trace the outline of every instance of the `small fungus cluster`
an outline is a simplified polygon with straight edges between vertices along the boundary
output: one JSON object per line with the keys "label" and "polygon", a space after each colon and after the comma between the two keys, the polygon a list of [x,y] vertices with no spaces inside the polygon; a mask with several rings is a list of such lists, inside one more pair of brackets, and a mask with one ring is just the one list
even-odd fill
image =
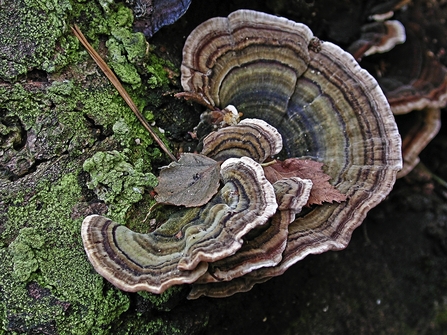
{"label": "small fungus cluster", "polygon": [[[137,233],[102,216],[94,215],[86,217],[82,226],[82,236],[86,252],[96,271],[120,289],[127,291],[144,290],[159,294],[172,285],[192,283],[191,299],[202,296],[223,297],[246,290],[279,274],[307,255],[345,248],[354,229],[360,225],[369,210],[383,200],[393,186],[397,173],[402,167],[400,138],[389,105],[375,79],[359,66],[352,56],[331,43],[319,41],[305,25],[282,18],[249,10],[239,10],[224,18],[213,18],[198,26],[187,39],[183,51],[182,84],[185,91],[202,97],[209,105],[219,109],[229,105],[235,106],[245,119],[235,125],[225,127],[210,134],[204,139],[202,154],[185,154],[185,161],[197,160],[214,171],[215,167],[211,161],[219,162],[220,183],[216,192],[197,207],[186,204],[149,234]],[[185,178],[191,188],[182,186],[184,192],[192,190],[201,173],[194,172],[193,178]],[[174,188],[171,196],[161,195],[163,200],[176,198]]]}
{"label": "small fungus cluster", "polygon": [[[427,37],[424,33],[424,22],[419,17],[420,8],[405,8],[409,1],[397,1],[372,9],[370,17],[374,22],[364,25],[361,29],[361,37],[347,49],[358,60],[375,53],[383,54],[375,57],[374,65],[369,64],[366,58],[362,62],[377,79],[390,105],[392,112],[396,115],[406,114],[416,110],[418,115],[412,118],[410,127],[404,127],[399,122],[399,129],[403,138],[402,148],[403,164],[402,170],[398,173],[398,177],[402,177],[408,174],[419,162],[419,154],[434,137],[438,133],[441,124],[440,109],[447,105],[447,69],[427,47]],[[397,20],[388,20],[403,8],[407,11],[405,25]],[[434,26],[427,29],[433,30]]]}

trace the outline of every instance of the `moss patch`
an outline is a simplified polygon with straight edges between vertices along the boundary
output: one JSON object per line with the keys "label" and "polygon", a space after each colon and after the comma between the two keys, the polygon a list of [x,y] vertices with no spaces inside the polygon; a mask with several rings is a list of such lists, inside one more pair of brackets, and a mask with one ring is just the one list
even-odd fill
{"label": "moss patch", "polygon": [[109,152],[99,152],[84,162],[83,169],[90,174],[91,180],[88,184],[89,188],[94,190],[98,197],[109,205],[108,217],[119,222],[124,222],[125,216],[131,205],[141,200],[145,189],[149,187],[155,187],[157,184],[157,178],[151,173],[143,173],[144,168],[143,159],[137,160],[134,165],[128,162],[128,156],[123,152],[111,151]]}
{"label": "moss patch", "polygon": [[14,276],[20,281],[24,282],[28,280],[33,272],[35,272],[38,268],[38,260],[35,252],[42,248],[45,239],[32,227],[26,227],[21,229],[17,238],[8,246],[12,255]]}
{"label": "moss patch", "polygon": [[[168,325],[167,319],[130,312],[133,295],[117,290],[94,271],[85,254],[80,235],[81,220],[90,212],[95,196],[87,187],[87,182],[109,206],[111,216],[118,220],[126,216],[141,219],[153,199],[143,191],[155,184],[155,178],[150,172],[163,156],[147,132],[70,32],[69,25],[77,23],[93,45],[109,63],[116,57],[125,70],[119,76],[140,109],[151,122],[162,103],[161,90],[167,89],[173,74],[171,64],[151,54],[143,35],[132,31],[132,14],[125,4],[112,1],[40,0],[6,0],[7,11],[0,11],[0,44],[7,47],[0,49],[0,79],[7,80],[0,87],[0,254],[2,260],[0,275],[0,334],[113,334],[119,324],[121,334],[169,332],[176,327]],[[171,295],[151,296],[150,309],[163,310],[179,291],[173,290]],[[91,179],[82,169],[84,163]],[[137,202],[139,207],[127,210]]]}
{"label": "moss patch", "polygon": [[[104,284],[103,279],[93,271],[85,256],[80,238],[80,219],[71,220],[71,210],[82,198],[81,189],[77,181],[77,173],[73,172],[63,176],[54,183],[43,180],[36,187],[35,194],[28,199],[17,199],[9,208],[7,215],[7,228],[2,235],[2,239],[10,239],[18,227],[23,227],[8,248],[2,249],[4,270],[0,276],[0,284],[5,292],[3,305],[7,312],[7,316],[3,326],[5,330],[16,331],[23,331],[22,327],[46,327],[49,321],[62,334],[86,334],[90,332],[106,335],[110,323],[129,308],[129,298],[122,292]],[[35,291],[29,289],[31,284]]]}
{"label": "moss patch", "polygon": [[49,72],[53,72],[66,64],[63,59],[58,57],[58,52],[55,51],[58,39],[64,34],[66,20],[71,9],[70,1],[66,0],[47,1],[17,0],[7,0],[2,2],[2,8],[8,8],[8,10],[0,10],[0,43],[3,47],[0,50],[0,78],[7,80],[14,80],[20,75],[24,74],[31,68],[40,69]]}

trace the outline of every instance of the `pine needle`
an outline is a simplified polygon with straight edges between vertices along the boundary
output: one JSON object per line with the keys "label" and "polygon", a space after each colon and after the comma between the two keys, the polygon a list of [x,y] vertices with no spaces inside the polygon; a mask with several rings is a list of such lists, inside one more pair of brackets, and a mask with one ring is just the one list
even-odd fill
{"label": "pine needle", "polygon": [[127,92],[121,84],[119,80],[113,72],[108,66],[98,53],[93,48],[82,33],[77,25],[71,27],[73,32],[103,72],[118,91],[127,104],[131,109],[142,124],[149,132],[154,139],[165,153],[169,156],[172,161],[177,161],[177,160],[170,150],[155,132],[148,122],[141,113]]}

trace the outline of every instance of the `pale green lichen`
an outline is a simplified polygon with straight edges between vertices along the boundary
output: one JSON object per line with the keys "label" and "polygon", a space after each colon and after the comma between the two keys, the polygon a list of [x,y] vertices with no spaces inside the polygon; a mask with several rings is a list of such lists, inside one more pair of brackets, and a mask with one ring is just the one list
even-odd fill
{"label": "pale green lichen", "polygon": [[[64,152],[71,146],[78,149],[68,153],[74,160],[73,172],[61,177],[55,182],[40,180],[37,186],[3,200],[10,204],[0,241],[2,261],[0,276],[0,306],[2,329],[10,333],[9,317],[15,318],[20,314],[24,318],[15,320],[24,327],[32,327],[49,323],[54,324],[59,334],[111,334],[110,325],[129,307],[129,296],[105,283],[103,278],[94,272],[85,255],[80,235],[80,223],[83,218],[71,219],[73,207],[83,200],[81,186],[76,179],[82,168],[82,162],[75,161],[79,154],[94,143],[90,127],[82,115],[86,115],[98,125],[111,129],[118,121],[125,122],[128,141],[123,143],[124,147],[133,148],[124,161],[126,168],[130,168],[143,175],[150,170],[150,163],[153,155],[161,155],[158,149],[147,150],[153,141],[116,92],[108,85],[84,89],[73,81],[54,82],[47,89],[30,91],[18,84],[11,86],[13,90],[4,90],[0,101],[9,115],[19,116],[26,130],[37,129],[39,133],[48,133],[49,146],[64,143]],[[37,300],[29,296],[27,285],[30,281],[37,282],[41,287],[49,289],[50,295]],[[59,124],[71,132],[52,133],[56,124],[44,126],[38,122],[47,114],[56,115]],[[134,191],[127,200],[121,193],[123,207],[133,202],[140,194]],[[34,241],[39,235],[45,240],[43,245]],[[154,320],[145,320],[144,329]],[[70,313],[65,312],[64,305],[69,306]],[[28,241],[26,237],[31,237],[31,232],[36,235]],[[135,181],[137,187],[142,192],[142,187]],[[51,103],[54,109],[46,108]],[[28,328],[23,328],[21,332],[26,332]]]}
{"label": "pale green lichen", "polygon": [[114,71],[118,77],[122,82],[130,84],[134,87],[139,87],[141,83],[141,78],[138,73],[134,65],[130,63],[125,55],[124,46],[120,42],[113,38],[106,41],[106,46],[108,49],[108,64]]}
{"label": "pale green lichen", "polygon": [[121,27],[131,28],[133,23],[134,18],[131,9],[125,7],[123,3],[117,3],[115,7],[114,11],[107,11],[109,23],[112,28]]}
{"label": "pale green lichen", "polygon": [[103,9],[107,14],[110,13],[111,9],[110,8],[111,6],[114,2],[114,0],[100,0],[98,1]]}
{"label": "pale green lichen", "polygon": [[121,28],[113,29],[111,33],[115,39],[122,43],[127,56],[128,61],[133,64],[141,64],[147,58],[149,50],[149,45],[146,40],[143,34],[139,32],[133,33],[127,29]]}
{"label": "pale green lichen", "polygon": [[89,188],[94,190],[98,198],[106,202],[109,206],[108,216],[113,219],[119,222],[123,222],[126,214],[131,205],[141,200],[144,192],[146,188],[155,187],[157,184],[157,179],[151,172],[143,173],[144,165],[142,159],[137,160],[134,165],[128,162],[128,158],[124,152],[111,151],[109,152],[98,152],[92,157],[86,160],[83,165],[83,169],[90,174],[91,181],[87,184]]}
{"label": "pale green lichen", "polygon": [[22,84],[16,84],[12,86],[0,88],[0,102],[7,111],[9,116],[15,116],[19,117],[24,127],[27,131],[33,128],[35,133],[42,136],[46,130],[44,129],[49,125],[58,128],[58,132],[53,131],[45,136],[46,145],[52,147],[56,146],[62,148],[61,138],[67,138],[69,142],[64,144],[70,145],[74,149],[80,149],[79,145],[86,145],[85,141],[92,143],[88,129],[88,125],[83,117],[84,111],[77,109],[78,100],[74,97],[82,98],[82,94],[87,94],[87,92],[83,92],[71,81],[55,82],[45,90],[27,90]]}
{"label": "pale green lichen", "polygon": [[116,11],[111,15],[109,21],[114,25],[111,25],[111,36],[106,43],[108,50],[108,65],[113,69],[120,80],[125,83],[131,84],[133,88],[139,88],[142,82],[138,72],[137,67],[142,65],[148,55],[149,50],[147,42],[143,34],[138,32],[134,33],[130,28],[133,21],[133,16],[131,10],[119,4]]}
{"label": "pale green lichen", "polygon": [[[20,84],[8,87],[0,87],[0,102],[6,111],[6,117],[18,116],[26,131],[32,130],[41,141],[37,141],[36,145],[45,145],[47,156],[59,154],[69,150],[71,154],[82,151],[84,147],[93,145],[95,140],[91,135],[91,126],[86,117],[105,128],[111,128],[119,121],[126,124],[127,131],[125,139],[118,133],[117,138],[126,147],[133,150],[132,156],[145,159],[147,165],[154,156],[161,157],[158,148],[147,150],[153,143],[152,137],[144,128],[116,91],[109,85],[102,87],[92,87],[85,89],[75,82],[68,80],[61,82],[54,81],[46,90],[27,90]],[[146,117],[153,118],[151,114],[145,112]],[[143,102],[139,105],[144,107]]]}

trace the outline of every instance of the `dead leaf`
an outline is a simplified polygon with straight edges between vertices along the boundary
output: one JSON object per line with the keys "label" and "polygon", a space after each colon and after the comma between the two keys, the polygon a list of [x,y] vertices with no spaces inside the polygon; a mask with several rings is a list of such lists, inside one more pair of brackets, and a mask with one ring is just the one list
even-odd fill
{"label": "dead leaf", "polygon": [[178,206],[195,207],[201,206],[209,201],[218,191],[220,175],[220,164],[214,160],[203,155],[187,153],[182,155],[178,162],[173,162],[166,167],[162,168],[158,179],[159,183],[155,190],[157,194],[154,198],[159,202]]}
{"label": "dead leaf", "polygon": [[323,163],[314,161],[295,158],[290,158],[283,161],[277,161],[277,162],[264,167],[265,176],[272,184],[277,181],[284,178],[297,177],[304,179],[312,179],[313,185],[307,205],[311,205],[315,204],[320,205],[324,202],[341,202],[346,200],[346,195],[342,194],[329,183],[330,177],[322,171]]}

